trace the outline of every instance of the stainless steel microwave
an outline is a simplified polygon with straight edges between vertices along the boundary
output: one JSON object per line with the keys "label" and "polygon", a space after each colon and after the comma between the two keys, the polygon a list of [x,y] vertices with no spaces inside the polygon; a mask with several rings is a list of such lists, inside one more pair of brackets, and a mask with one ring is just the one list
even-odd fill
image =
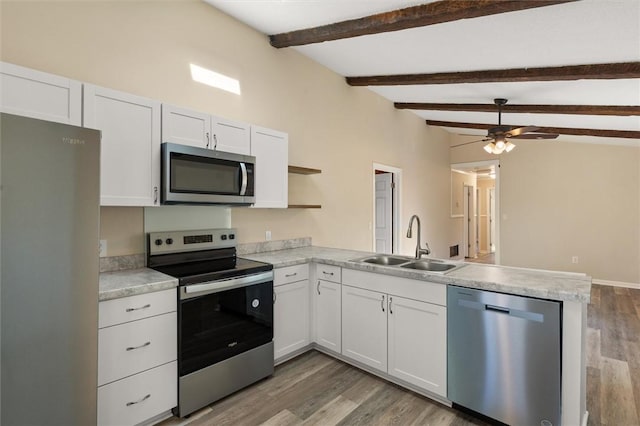
{"label": "stainless steel microwave", "polygon": [[161,204],[195,204],[248,205],[255,203],[255,157],[251,156],[212,150],[208,149],[171,143],[162,143],[161,156]]}

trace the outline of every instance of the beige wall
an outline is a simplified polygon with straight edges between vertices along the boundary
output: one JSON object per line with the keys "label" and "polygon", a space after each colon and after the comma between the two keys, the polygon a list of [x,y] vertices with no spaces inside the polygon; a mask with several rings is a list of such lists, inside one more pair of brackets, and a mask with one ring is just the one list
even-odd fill
{"label": "beige wall", "polygon": [[[554,141],[523,141],[518,141],[516,149],[500,156],[500,242],[501,264],[549,269],[586,272],[596,279],[640,284],[640,147],[610,146]],[[492,159],[479,145],[470,145],[463,148],[452,148],[451,163],[478,161]],[[469,139],[460,137],[452,137],[452,146]],[[579,264],[572,264],[572,256],[578,256]]]}
{"label": "beige wall", "polygon": [[[273,49],[267,38],[201,2],[187,0],[167,2],[131,1],[1,2],[2,60],[24,66],[234,119],[289,132],[289,164],[322,169],[322,175],[292,178],[292,197],[304,197],[302,201],[322,204],[322,210],[283,210],[231,209],[231,223],[238,228],[241,242],[264,240],[265,230],[271,230],[274,239],[307,236],[313,237],[314,244],[368,250],[372,249],[372,232],[369,228],[373,213],[372,162],[403,168],[402,229],[406,229],[408,218],[416,212],[423,220],[423,238],[429,242],[436,257],[448,256],[449,215],[449,135],[442,130],[429,128],[415,114],[394,109],[392,103],[366,89],[349,87],[341,77],[290,49]],[[137,253],[143,248],[141,223],[142,209],[102,208],[102,238],[108,240],[109,255]],[[189,74],[190,62],[240,79],[242,96],[234,95],[193,82]],[[411,253],[414,242],[403,237],[404,253]],[[122,229],[116,225],[125,222],[131,224]]]}

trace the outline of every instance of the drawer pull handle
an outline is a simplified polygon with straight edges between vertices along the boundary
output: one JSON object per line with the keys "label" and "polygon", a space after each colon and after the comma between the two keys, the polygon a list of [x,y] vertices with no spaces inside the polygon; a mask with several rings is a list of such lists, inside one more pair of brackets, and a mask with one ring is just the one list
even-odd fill
{"label": "drawer pull handle", "polygon": [[285,274],[285,277],[290,278],[288,277],[293,277],[297,275],[297,273],[294,273],[290,274]]}
{"label": "drawer pull handle", "polygon": [[318,280],[317,287],[317,291],[318,295],[322,294],[320,292],[320,280]]}
{"label": "drawer pull handle", "polygon": [[150,398],[151,396],[151,394],[147,394],[147,395],[140,399],[141,400],[131,402],[127,402],[126,405],[128,407],[133,405],[138,404]]}
{"label": "drawer pull handle", "polygon": [[332,276],[335,274],[332,272],[321,271],[323,272],[323,274]]}
{"label": "drawer pull handle", "polygon": [[126,351],[130,351],[138,349],[149,346],[152,343],[149,341],[141,345],[133,347],[128,347],[127,346]]}
{"label": "drawer pull handle", "polygon": [[151,307],[150,303],[141,307],[135,308],[128,308],[127,307],[126,312],[130,312],[138,310],[146,309]]}
{"label": "drawer pull handle", "polygon": [[390,315],[391,314],[393,314],[392,307],[392,298],[393,297],[389,296],[389,307],[388,307]]}
{"label": "drawer pull handle", "polygon": [[385,296],[383,295],[382,294],[381,305],[382,312],[385,312],[384,304],[385,302]]}

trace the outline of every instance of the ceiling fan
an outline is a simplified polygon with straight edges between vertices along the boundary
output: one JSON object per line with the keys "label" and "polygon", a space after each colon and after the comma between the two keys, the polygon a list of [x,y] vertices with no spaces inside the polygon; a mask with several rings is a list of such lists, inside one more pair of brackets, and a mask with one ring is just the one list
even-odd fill
{"label": "ceiling fan", "polygon": [[455,146],[460,146],[474,143],[490,141],[483,149],[489,153],[498,154],[505,152],[510,152],[516,145],[507,139],[554,139],[558,137],[558,134],[544,133],[534,133],[540,128],[533,126],[527,126],[516,128],[515,127],[501,124],[501,119],[502,107],[506,104],[508,100],[504,98],[497,98],[493,100],[498,109],[498,125],[489,129],[486,138],[479,140],[462,144]]}

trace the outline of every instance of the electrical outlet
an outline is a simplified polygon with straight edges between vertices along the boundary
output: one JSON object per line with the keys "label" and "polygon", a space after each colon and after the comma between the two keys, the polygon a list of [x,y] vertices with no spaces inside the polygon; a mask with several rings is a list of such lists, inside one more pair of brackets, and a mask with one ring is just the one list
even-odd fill
{"label": "electrical outlet", "polygon": [[573,256],[571,260],[573,264],[578,264],[579,262],[579,257],[577,256]]}
{"label": "electrical outlet", "polygon": [[107,240],[100,240],[99,245],[99,256],[102,257],[106,257],[107,255]]}
{"label": "electrical outlet", "polygon": [[270,241],[272,239],[272,235],[270,230],[267,230],[265,233],[265,239],[266,241]]}

